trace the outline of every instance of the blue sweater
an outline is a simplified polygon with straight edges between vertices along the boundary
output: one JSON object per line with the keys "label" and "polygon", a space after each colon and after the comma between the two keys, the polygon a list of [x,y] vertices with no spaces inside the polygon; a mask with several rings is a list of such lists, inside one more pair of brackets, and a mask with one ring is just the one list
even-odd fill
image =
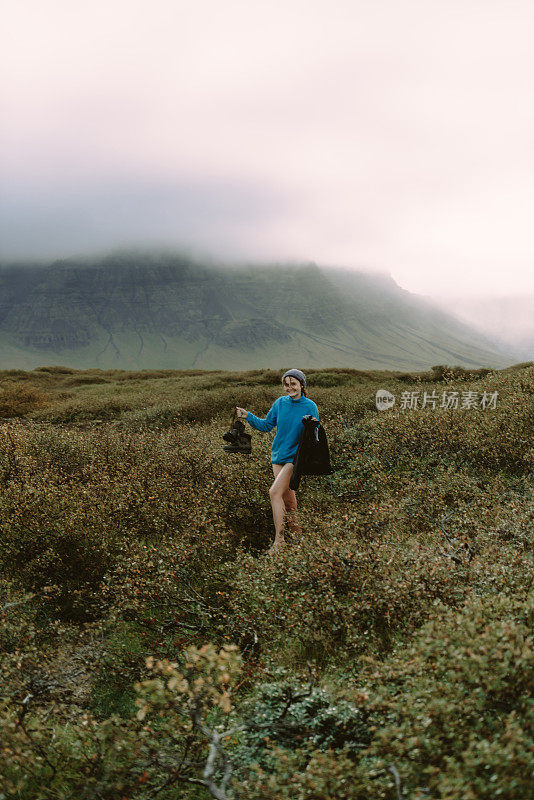
{"label": "blue sweater", "polygon": [[246,418],[247,422],[254,428],[263,432],[271,431],[274,426],[278,428],[271,447],[271,462],[275,464],[283,464],[289,462],[293,462],[296,454],[301,433],[303,429],[302,417],[309,414],[319,419],[319,413],[316,403],[302,395],[296,400],[292,399],[288,394],[276,399],[268,413],[265,419],[257,417],[249,411]]}

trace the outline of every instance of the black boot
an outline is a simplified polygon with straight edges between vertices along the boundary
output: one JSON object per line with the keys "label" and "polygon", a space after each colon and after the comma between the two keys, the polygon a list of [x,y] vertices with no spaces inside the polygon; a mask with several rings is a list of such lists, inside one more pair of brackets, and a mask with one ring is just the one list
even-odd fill
{"label": "black boot", "polygon": [[223,435],[223,440],[229,443],[223,446],[224,452],[251,454],[251,435],[244,432],[245,428],[244,424],[239,420],[234,420],[231,429]]}

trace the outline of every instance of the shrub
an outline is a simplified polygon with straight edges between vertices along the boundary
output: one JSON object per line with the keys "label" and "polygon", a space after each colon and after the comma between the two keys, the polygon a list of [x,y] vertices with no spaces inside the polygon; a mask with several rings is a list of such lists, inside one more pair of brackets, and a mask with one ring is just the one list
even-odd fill
{"label": "shrub", "polygon": [[491,411],[483,411],[475,409],[448,412],[441,409],[412,411],[394,410],[390,413],[368,417],[357,426],[344,432],[341,438],[341,443],[347,453],[359,455],[362,451],[371,450],[390,470],[400,464],[413,463],[414,458],[423,458],[431,456],[435,459],[453,461],[456,467],[475,466],[481,469],[502,470],[515,474],[527,474],[532,471],[533,457],[532,443],[534,430],[534,415],[529,402],[518,398],[511,406]]}
{"label": "shrub", "polygon": [[368,748],[355,752],[350,747],[305,753],[297,751],[289,757],[279,750],[267,766],[260,764],[245,782],[249,798],[281,798],[327,800],[334,798],[341,800],[389,800],[396,796],[451,798],[455,800],[503,797],[507,800],[526,800],[531,797],[534,768],[532,707],[534,652],[531,634],[534,610],[531,602],[502,598],[489,604],[473,598],[461,613],[441,607],[441,615],[421,629],[411,644],[383,662],[371,661],[354,685],[345,685],[344,695],[358,699],[360,714],[373,738]]}
{"label": "shrub", "polygon": [[48,400],[47,396],[38,389],[38,387],[27,384],[21,384],[17,382],[3,382],[0,386],[0,416],[8,418],[21,417],[32,411],[45,406]]}
{"label": "shrub", "polygon": [[21,585],[33,591],[41,593],[47,588],[51,609],[64,618],[83,620],[96,618],[103,613],[98,592],[98,588],[105,573],[113,561],[116,547],[101,528],[98,511],[87,498],[73,509],[71,494],[49,492],[45,494],[30,496],[18,502],[0,528],[3,543],[2,562],[9,575],[18,575]]}
{"label": "shrub", "polygon": [[349,373],[343,372],[319,372],[315,373],[308,373],[307,378],[307,382],[310,386],[329,387],[340,386],[345,385],[351,381],[352,377]]}
{"label": "shrub", "polygon": [[131,411],[127,411],[121,414],[120,421],[121,428],[134,429],[149,428],[162,429],[169,428],[175,425],[181,421],[182,415],[179,409],[172,406],[160,404],[156,404],[147,408],[136,409]]}
{"label": "shrub", "polygon": [[34,371],[39,373],[40,372],[47,373],[55,375],[67,375],[76,373],[78,370],[69,367],[61,366],[44,366],[40,367],[36,367]]}
{"label": "shrub", "polygon": [[[380,671],[383,689],[378,686],[369,710],[383,718],[387,723],[379,730],[368,752],[384,763],[393,761],[401,766],[404,789],[413,792],[420,786],[430,793],[457,799],[464,797],[485,797],[528,798],[532,792],[530,777],[534,771],[534,756],[530,746],[534,732],[530,713],[534,688],[534,649],[531,634],[534,609],[532,603],[501,597],[488,602],[473,598],[460,613],[443,609],[441,618],[431,622],[423,629],[409,648]],[[398,685],[403,686],[403,703],[398,702]]]}
{"label": "shrub", "polygon": [[395,632],[407,633],[423,623],[431,612],[434,602],[439,599],[452,605],[458,605],[466,595],[465,582],[447,559],[437,553],[434,547],[420,548],[416,554],[409,547],[393,542],[308,542],[292,546],[283,559],[261,564],[246,556],[237,564],[235,578],[228,577],[234,587],[232,608],[253,620],[264,654],[282,646],[287,656],[299,661],[313,659],[320,663],[354,656],[370,648],[390,649]]}
{"label": "shrub", "polygon": [[367,746],[372,738],[369,729],[367,712],[355,704],[333,696],[323,688],[278,681],[260,686],[247,701],[239,707],[239,717],[248,720],[250,725],[240,737],[239,743],[232,751],[232,759],[240,771],[240,777],[245,780],[249,769],[254,765],[270,772],[276,772],[278,761],[287,757],[289,753],[299,751],[300,769],[304,768],[312,750],[344,750],[354,756]]}
{"label": "shrub", "polygon": [[102,399],[88,397],[83,400],[70,400],[59,402],[47,413],[36,413],[33,418],[37,420],[44,417],[49,421],[58,424],[65,424],[91,421],[96,420],[111,420],[120,416],[123,412],[131,410],[132,404],[128,401],[120,398]]}
{"label": "shrub", "polygon": [[83,474],[85,469],[92,463],[94,455],[88,445],[87,437],[83,437],[77,431],[65,431],[55,428],[42,429],[38,428],[27,438],[23,453],[32,461],[32,468],[39,471],[51,469],[65,476],[79,476]]}
{"label": "shrub", "polygon": [[110,382],[109,378],[96,375],[76,375],[69,379],[65,380],[64,385],[68,387],[73,386],[79,386],[92,385],[105,384]]}
{"label": "shrub", "polygon": [[467,370],[460,366],[456,366],[450,367],[446,365],[436,365],[431,368],[430,380],[437,382],[449,383],[453,380],[472,380],[478,378],[483,378],[492,373],[492,369],[482,368],[471,370]]}

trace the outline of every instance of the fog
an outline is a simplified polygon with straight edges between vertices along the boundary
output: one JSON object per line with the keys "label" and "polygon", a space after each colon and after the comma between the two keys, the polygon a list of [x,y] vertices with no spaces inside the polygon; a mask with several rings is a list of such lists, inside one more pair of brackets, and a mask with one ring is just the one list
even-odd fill
{"label": "fog", "polygon": [[534,294],[522,294],[504,295],[497,297],[490,296],[468,297],[435,297],[431,298],[435,303],[448,312],[453,314],[509,349],[510,345],[518,358],[534,361]]}
{"label": "fog", "polygon": [[197,247],[223,258],[297,260],[390,272],[400,285],[414,292],[446,298],[534,294],[534,240],[530,231],[534,210],[534,116],[531,112],[534,54],[531,38],[534,8],[530,2],[484,0],[374,0],[272,0],[268,3],[207,0],[96,0],[87,6],[64,0],[21,0],[4,8],[0,47],[1,179],[0,232],[2,259],[59,257],[125,246]]}

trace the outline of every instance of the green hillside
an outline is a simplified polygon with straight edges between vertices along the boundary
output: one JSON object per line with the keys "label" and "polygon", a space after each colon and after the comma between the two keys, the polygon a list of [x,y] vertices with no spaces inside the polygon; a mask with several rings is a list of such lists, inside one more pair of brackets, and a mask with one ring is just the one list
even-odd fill
{"label": "green hillside", "polygon": [[469,367],[504,367],[513,360],[494,344],[414,295],[400,289],[389,277],[319,268],[315,265],[228,267],[201,264],[183,257],[169,255],[120,253],[99,260],[59,261],[47,266],[7,265],[0,269],[0,368],[34,368],[43,364],[58,363],[77,368],[130,369],[238,369],[275,368],[282,362],[306,364],[316,367],[343,366],[361,369],[426,369],[436,363],[452,363]]}

